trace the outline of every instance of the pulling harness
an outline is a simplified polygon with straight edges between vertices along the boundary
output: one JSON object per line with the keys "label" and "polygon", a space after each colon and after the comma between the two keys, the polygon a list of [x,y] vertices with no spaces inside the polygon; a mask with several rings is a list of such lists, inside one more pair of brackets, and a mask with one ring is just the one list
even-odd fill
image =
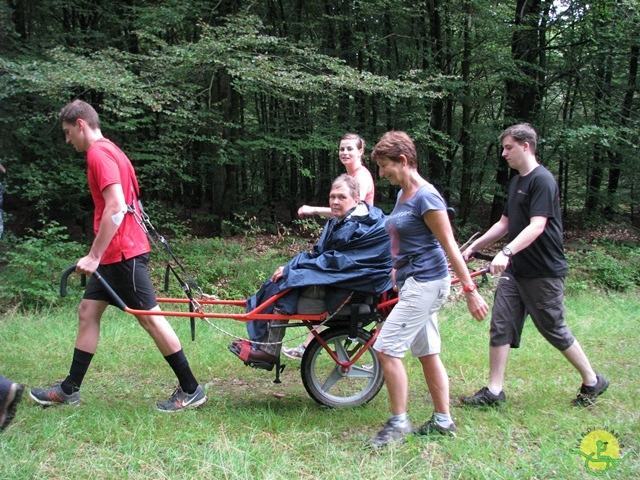
{"label": "pulling harness", "polygon": [[[205,294],[197,283],[188,273],[184,267],[172,251],[164,236],[159,234],[151,222],[149,217],[143,209],[142,202],[138,198],[137,202],[138,208],[137,210],[134,205],[127,205],[127,211],[132,214],[137,223],[145,233],[151,244],[159,251],[163,252],[167,260],[164,278],[164,293],[168,292],[170,273],[174,276],[178,282],[181,288],[189,300],[189,312],[202,312],[202,306],[194,296],[194,293],[200,297],[212,297]],[[190,317],[191,337],[193,342],[195,339],[195,317]],[[187,280],[185,281],[178,272],[178,268]],[[177,266],[173,266],[172,262]]]}

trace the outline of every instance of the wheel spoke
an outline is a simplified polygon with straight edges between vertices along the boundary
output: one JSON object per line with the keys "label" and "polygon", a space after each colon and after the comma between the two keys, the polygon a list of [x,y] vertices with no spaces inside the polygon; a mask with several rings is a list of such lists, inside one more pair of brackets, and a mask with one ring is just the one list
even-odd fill
{"label": "wheel spoke", "polygon": [[341,341],[338,339],[333,343],[334,347],[334,352],[338,358],[342,362],[349,362],[350,358],[349,354],[344,344],[347,341]]}
{"label": "wheel spoke", "polygon": [[354,378],[374,378],[374,374],[371,370],[358,366],[354,365],[350,368],[349,372],[345,374],[345,377]]}
{"label": "wheel spoke", "polygon": [[339,381],[344,378],[340,371],[341,367],[337,364],[324,382],[321,387],[322,391],[327,392]]}

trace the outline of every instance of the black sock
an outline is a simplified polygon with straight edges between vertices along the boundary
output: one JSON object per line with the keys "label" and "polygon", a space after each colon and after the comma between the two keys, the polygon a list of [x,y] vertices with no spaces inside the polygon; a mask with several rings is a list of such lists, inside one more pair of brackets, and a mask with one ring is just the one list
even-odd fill
{"label": "black sock", "polygon": [[182,349],[175,353],[164,357],[170,365],[178,379],[181,387],[184,392],[190,394],[194,393],[198,386],[198,384],[190,368],[183,350]]}
{"label": "black sock", "polygon": [[75,348],[74,351],[73,359],[69,374],[65,380],[61,383],[62,390],[68,395],[73,393],[79,391],[85,375],[93,358],[94,354],[89,353]]}

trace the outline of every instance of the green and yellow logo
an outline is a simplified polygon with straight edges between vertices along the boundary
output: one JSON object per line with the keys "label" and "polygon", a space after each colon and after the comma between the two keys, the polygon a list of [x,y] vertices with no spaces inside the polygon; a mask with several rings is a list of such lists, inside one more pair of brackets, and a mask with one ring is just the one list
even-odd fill
{"label": "green and yellow logo", "polygon": [[588,429],[584,433],[577,452],[582,458],[586,469],[589,474],[596,476],[601,476],[624,461],[630,456],[637,456],[635,452],[629,452],[620,459],[621,442],[618,441],[618,435],[614,430],[602,429]]}

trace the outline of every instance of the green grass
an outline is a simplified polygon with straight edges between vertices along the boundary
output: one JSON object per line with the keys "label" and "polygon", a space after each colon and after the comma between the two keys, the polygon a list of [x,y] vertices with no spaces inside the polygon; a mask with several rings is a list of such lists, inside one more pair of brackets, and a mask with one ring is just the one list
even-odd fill
{"label": "green grass", "polygon": [[[407,444],[372,453],[366,446],[388,417],[388,402],[385,388],[369,405],[348,409],[330,409],[319,406],[307,395],[300,379],[299,362],[288,361],[280,384],[272,383],[273,373],[247,368],[225,348],[232,338],[200,321],[195,342],[190,342],[188,319],[171,319],[197,378],[205,385],[210,400],[197,410],[165,415],[155,410],[155,401],[168,399],[176,380],[155,346],[133,317],[111,308],[103,319],[101,344],[83,384],[81,406],[42,408],[26,397],[20,405],[15,421],[0,436],[0,478],[141,479],[202,478],[221,479],[426,479],[591,479],[576,451],[587,429],[612,429],[619,433],[623,452],[640,452],[640,380],[637,294],[599,295],[586,293],[567,298],[568,322],[596,369],[611,379],[611,386],[594,408],[582,409],[569,406],[581,380],[562,356],[547,344],[528,321],[521,349],[512,351],[505,386],[509,404],[498,410],[468,410],[456,405],[451,409],[459,429],[458,438],[410,438]],[[77,295],[66,298],[59,309],[32,314],[11,313],[0,316],[0,373],[29,387],[45,386],[64,378],[69,367],[76,330]],[[440,314],[444,361],[451,379],[451,398],[469,394],[485,384],[488,371],[488,320],[477,324],[459,303],[450,302]],[[433,409],[416,359],[405,359],[410,378],[410,416],[416,426],[428,419]],[[604,478],[640,478],[640,458],[631,458],[608,471]],[[238,335],[243,333],[243,323],[216,319],[216,326]],[[287,335],[286,344],[297,344],[297,329]]]}
{"label": "green grass", "polygon": [[[0,436],[0,478],[141,479],[208,478],[267,479],[440,478],[479,479],[591,479],[576,451],[588,428],[619,431],[623,453],[640,451],[640,403],[637,398],[640,375],[637,324],[637,290],[607,295],[601,282],[592,288],[593,273],[605,262],[586,264],[581,256],[574,258],[567,286],[568,321],[596,369],[611,379],[611,386],[594,408],[580,409],[569,406],[581,380],[563,357],[543,340],[528,322],[521,349],[512,351],[505,387],[509,403],[499,410],[467,410],[454,403],[459,396],[470,394],[486,383],[488,368],[488,320],[477,324],[460,304],[451,300],[441,314],[442,356],[451,380],[452,411],[460,432],[457,438],[410,438],[407,444],[372,453],[366,442],[378,432],[389,414],[385,388],[368,406],[335,410],[318,406],[303,389],[298,362],[288,360],[281,384],[273,384],[274,374],[246,367],[226,349],[233,335],[245,335],[243,323],[216,319],[213,327],[199,321],[196,342],[191,342],[188,319],[171,318],[196,375],[206,389],[210,400],[198,410],[166,415],[155,411],[155,402],[169,398],[176,380],[152,342],[133,317],[109,308],[102,324],[102,341],[83,385],[81,406],[41,408],[28,398],[21,403],[16,420]],[[76,310],[80,293],[76,277],[70,281],[69,296],[46,308],[47,301],[57,296],[57,273],[76,259],[75,249],[53,242],[56,249],[40,243],[0,250],[9,261],[0,273],[0,297],[4,308],[0,318],[0,373],[29,387],[46,386],[62,379],[69,369],[76,330]],[[275,268],[309,245],[311,241],[286,236],[254,239],[188,239],[171,246],[205,291],[226,298],[247,298]],[[410,379],[410,415],[415,426],[428,419],[433,410],[417,359],[405,359]],[[636,456],[609,470],[604,478],[640,478],[640,460]],[[152,278],[160,294],[165,270],[157,253],[151,259]],[[299,328],[287,333],[286,344],[297,345],[306,334]],[[182,296],[176,282],[172,279],[170,295]],[[482,288],[490,300],[491,285]],[[35,314],[32,305],[41,305]]]}

